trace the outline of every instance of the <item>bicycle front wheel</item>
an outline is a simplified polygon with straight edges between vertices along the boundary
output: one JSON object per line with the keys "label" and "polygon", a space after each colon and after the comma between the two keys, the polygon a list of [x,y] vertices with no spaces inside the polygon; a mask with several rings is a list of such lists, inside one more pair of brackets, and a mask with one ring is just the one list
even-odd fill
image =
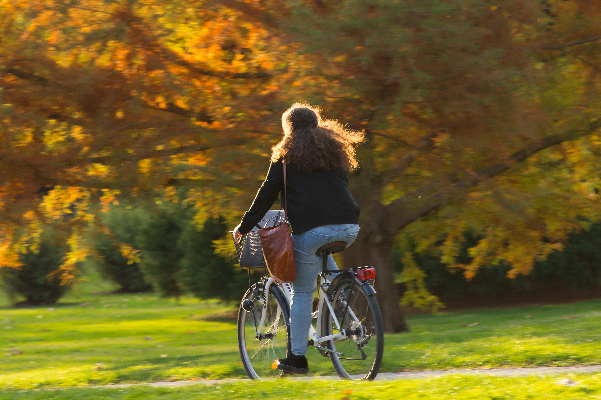
{"label": "bicycle front wheel", "polygon": [[[324,316],[323,335],[329,335],[343,333],[343,337],[339,340],[332,339],[328,342],[330,359],[338,375],[344,379],[352,379],[373,380],[379,372],[382,360],[384,348],[384,338],[382,316],[377,302],[374,295],[368,295],[363,288],[359,280],[347,277],[335,282],[329,291],[331,295],[334,316],[326,306]],[[335,318],[339,325],[334,322]]]}
{"label": "bicycle front wheel", "polygon": [[[243,365],[250,379],[260,379],[279,376],[280,370],[271,368],[276,359],[283,359],[286,355],[288,328],[288,308],[281,290],[274,284],[269,288],[269,293],[265,294],[263,284],[259,283],[250,287],[241,301],[238,317],[238,338],[239,348]],[[262,328],[260,325],[263,314],[264,318]]]}

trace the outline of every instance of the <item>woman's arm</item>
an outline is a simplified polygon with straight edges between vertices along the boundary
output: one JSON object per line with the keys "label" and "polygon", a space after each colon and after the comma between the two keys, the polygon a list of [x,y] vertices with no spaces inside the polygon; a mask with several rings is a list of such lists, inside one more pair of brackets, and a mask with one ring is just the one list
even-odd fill
{"label": "woman's arm", "polygon": [[271,163],[266,178],[262,184],[249,210],[244,215],[241,222],[238,226],[235,231],[242,235],[250,232],[255,225],[261,220],[277,199],[284,186],[282,161],[280,160],[274,163]]}

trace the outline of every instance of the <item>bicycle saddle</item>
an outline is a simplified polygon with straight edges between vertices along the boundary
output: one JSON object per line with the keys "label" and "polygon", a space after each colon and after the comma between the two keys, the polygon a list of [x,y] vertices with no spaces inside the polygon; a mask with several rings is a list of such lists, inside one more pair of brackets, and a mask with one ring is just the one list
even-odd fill
{"label": "bicycle saddle", "polygon": [[318,256],[320,256],[324,254],[331,254],[340,252],[346,249],[346,243],[342,241],[336,241],[334,242],[328,243],[322,246],[317,249],[316,254]]}

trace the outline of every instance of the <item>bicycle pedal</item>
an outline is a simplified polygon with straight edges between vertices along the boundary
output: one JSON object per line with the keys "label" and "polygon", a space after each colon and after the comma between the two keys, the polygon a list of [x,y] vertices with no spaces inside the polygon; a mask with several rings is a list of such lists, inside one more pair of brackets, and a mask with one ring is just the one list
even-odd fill
{"label": "bicycle pedal", "polygon": [[[279,378],[280,377],[284,377],[287,375],[292,375],[295,373],[288,371],[280,370]],[[277,359],[272,363],[271,368],[274,370],[278,369],[279,359]]]}
{"label": "bicycle pedal", "polygon": [[322,356],[327,358],[330,357],[330,353],[329,351],[320,349],[319,351]]}
{"label": "bicycle pedal", "polygon": [[320,346],[316,346],[317,349],[322,356],[327,358],[328,357],[330,356],[330,349]]}

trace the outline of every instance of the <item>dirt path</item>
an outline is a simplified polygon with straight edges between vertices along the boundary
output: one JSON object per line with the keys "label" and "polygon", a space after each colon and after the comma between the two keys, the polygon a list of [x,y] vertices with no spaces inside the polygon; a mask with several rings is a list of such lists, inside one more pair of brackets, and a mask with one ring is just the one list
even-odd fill
{"label": "dirt path", "polygon": [[601,372],[601,365],[594,365],[590,366],[577,366],[555,367],[512,368],[484,369],[451,370],[437,371],[423,371],[395,373],[382,373],[377,376],[377,380],[408,379],[417,379],[429,377],[449,375],[476,375],[499,376],[514,377],[534,375],[540,375],[538,376],[566,373],[590,373]]}
{"label": "dirt path", "polygon": [[[397,380],[404,379],[419,379],[449,375],[471,375],[494,376],[515,377],[535,375],[542,376],[569,373],[590,373],[601,372],[601,365],[594,365],[590,366],[543,367],[525,368],[510,368],[488,369],[461,369],[437,371],[423,371],[392,373],[379,373],[375,381]],[[186,381],[162,382],[135,384],[120,384],[105,386],[103,387],[128,387],[141,385],[155,387],[178,387],[190,385],[205,384],[220,384],[228,382],[238,382],[245,379],[242,378],[238,379],[210,380]],[[291,379],[306,380],[314,379],[329,380],[338,380],[339,378],[334,376],[320,377],[302,377],[298,376]]]}

